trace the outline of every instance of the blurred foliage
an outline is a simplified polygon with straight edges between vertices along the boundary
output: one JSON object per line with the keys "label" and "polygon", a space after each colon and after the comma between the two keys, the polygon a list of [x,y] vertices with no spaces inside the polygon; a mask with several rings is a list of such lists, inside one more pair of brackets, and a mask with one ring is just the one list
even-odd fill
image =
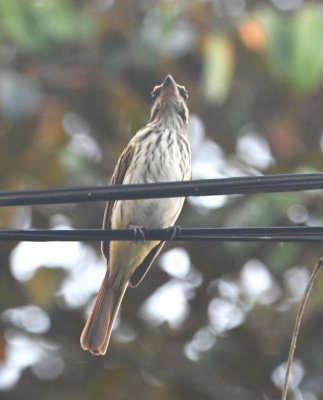
{"label": "blurred foliage", "polygon": [[297,92],[302,93],[310,92],[316,89],[322,81],[323,69],[323,45],[322,41],[323,29],[322,18],[317,8],[310,5],[306,5],[298,12],[292,15],[278,15],[274,10],[266,9],[262,9],[246,20],[240,28],[241,35],[244,40],[246,45],[255,49],[260,53],[274,78],[283,83],[288,84],[291,89]]}
{"label": "blurred foliage", "polygon": [[233,60],[232,45],[230,40],[226,37],[222,37],[218,35],[210,34],[205,40],[203,52],[204,56],[203,64],[204,70],[201,91],[208,101],[221,104],[221,102],[227,99],[232,79]]}
{"label": "blurred foliage", "polygon": [[29,2],[22,2],[18,0],[13,0],[9,2],[2,0],[0,3],[0,9],[1,39],[14,42],[19,48],[28,52],[38,52],[44,50],[51,51],[62,43],[79,41],[81,43],[93,36],[95,26],[91,13],[88,13],[85,7],[80,9],[72,2],[61,0],[33,0]]}
{"label": "blurred foliage", "polygon": [[[188,89],[191,118],[189,134],[193,150],[193,176],[210,178],[255,174],[295,173],[321,170],[323,141],[323,31],[322,6],[319,1],[192,1],[34,0],[30,1],[0,0],[0,183],[2,190],[9,190],[102,184],[108,182],[119,154],[135,131],[145,124],[149,114],[151,89],[169,73]],[[80,350],[79,339],[88,305],[98,286],[103,263],[99,255],[99,243],[63,245],[1,243],[0,398],[16,400],[28,398],[93,400],[148,399],[279,399],[283,364],[287,357],[290,337],[299,299],[309,272],[322,254],[322,245],[307,243],[180,243],[167,245],[168,267],[162,255],[140,287],[127,293],[108,356],[96,358]],[[178,223],[184,226],[239,226],[322,225],[323,209],[320,192],[242,195],[187,201]],[[290,399],[323,400],[322,307],[322,275],[311,298],[301,331]],[[0,209],[0,226],[16,228],[98,228],[101,224],[104,204],[82,204]],[[166,318],[142,314],[157,291],[166,287],[159,305]],[[182,306],[181,322],[168,324],[166,315]],[[172,259],[168,249],[185,249],[186,258]]]}

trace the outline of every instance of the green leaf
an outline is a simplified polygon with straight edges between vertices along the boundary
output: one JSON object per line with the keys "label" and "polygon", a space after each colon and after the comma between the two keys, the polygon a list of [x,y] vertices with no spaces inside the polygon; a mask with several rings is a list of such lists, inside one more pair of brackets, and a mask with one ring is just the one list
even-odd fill
{"label": "green leaf", "polygon": [[281,15],[269,8],[263,9],[257,14],[259,19],[263,25],[266,33],[266,44],[262,51],[262,55],[272,76],[278,81],[286,84],[295,91],[304,94],[315,90],[323,79],[323,23],[320,10],[316,5],[309,5],[303,7],[292,15]]}
{"label": "green leaf", "polygon": [[231,87],[233,68],[233,51],[231,42],[227,37],[210,34],[206,39],[204,49],[203,65],[202,88],[202,94],[203,92],[208,102],[220,104],[224,102],[227,98]]}
{"label": "green leaf", "polygon": [[78,9],[69,2],[65,0],[49,0],[40,2],[35,0],[27,2],[16,0],[0,0],[0,37],[11,40],[25,51],[40,51],[50,47],[54,44],[60,44],[67,41],[85,41],[92,37],[94,30],[94,23],[90,13],[86,13],[84,8]]}
{"label": "green leaf", "polygon": [[322,80],[323,76],[323,21],[321,13],[317,8],[306,6],[300,12],[296,14],[293,23],[294,32],[293,33],[293,68],[290,72],[290,80],[300,92],[304,92],[315,89]]}

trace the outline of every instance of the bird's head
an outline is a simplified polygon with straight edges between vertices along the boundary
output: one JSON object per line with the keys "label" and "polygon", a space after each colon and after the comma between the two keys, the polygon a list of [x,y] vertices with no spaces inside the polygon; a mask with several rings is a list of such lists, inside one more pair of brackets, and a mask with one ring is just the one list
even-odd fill
{"label": "bird's head", "polygon": [[188,97],[188,93],[184,86],[182,86],[176,83],[172,76],[168,74],[161,85],[155,86],[151,94],[151,96],[154,102],[151,110],[150,121],[148,122],[152,122],[160,120],[163,118],[169,117],[178,119],[185,126],[187,125],[189,112],[186,103]]}

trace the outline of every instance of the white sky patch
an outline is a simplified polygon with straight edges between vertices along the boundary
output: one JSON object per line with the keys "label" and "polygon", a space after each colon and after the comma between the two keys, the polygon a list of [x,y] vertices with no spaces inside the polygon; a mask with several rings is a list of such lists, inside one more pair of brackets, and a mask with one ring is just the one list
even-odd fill
{"label": "white sky patch", "polygon": [[128,343],[135,340],[138,336],[136,332],[131,326],[127,324],[123,321],[122,320],[120,324],[120,320],[119,318],[119,323],[117,327],[114,327],[113,332],[113,338],[119,342],[122,343]]}
{"label": "white sky patch", "polygon": [[193,171],[193,175],[195,179],[206,179],[220,177],[224,176],[221,171],[224,169],[225,165],[224,155],[222,150],[220,148],[216,143],[209,139],[205,139],[194,149],[192,149],[193,155],[193,160],[192,165]]}
{"label": "white sky patch", "polygon": [[49,330],[50,324],[50,320],[48,316],[41,308],[34,305],[26,305],[26,306],[8,309],[3,312],[1,318],[2,320],[7,321],[19,328],[31,333],[39,334],[44,333]]}
{"label": "white sky patch", "polygon": [[280,292],[277,286],[274,282],[267,268],[260,260],[256,259],[250,259],[243,267],[240,274],[241,278],[241,288],[247,297],[251,307],[256,302],[263,304],[269,304],[276,300],[280,294]]}
{"label": "white sky patch", "polygon": [[71,139],[67,147],[73,152],[79,154],[87,158],[96,162],[102,160],[102,153],[100,148],[94,137],[91,136],[90,131],[90,126],[82,117],[77,114],[72,112],[68,112],[63,116],[62,121],[62,126],[64,130]]}
{"label": "white sky patch", "polygon": [[304,2],[304,0],[271,0],[274,5],[274,6],[283,11],[290,11],[295,9],[301,6]]}
{"label": "white sky patch", "polygon": [[59,291],[57,294],[62,296],[69,307],[73,308],[77,308],[87,303],[90,297],[98,292],[106,270],[106,262],[103,258],[96,257],[96,261],[78,269],[73,269],[67,278],[63,282]]}
{"label": "white sky patch", "polygon": [[271,277],[265,265],[259,260],[255,259],[250,259],[243,267],[241,273],[241,281],[244,291],[248,293],[252,297],[259,297],[263,292],[268,290],[271,287],[272,281]]}
{"label": "white sky patch", "polygon": [[59,355],[50,353],[45,353],[38,362],[31,366],[33,372],[39,379],[48,381],[53,380],[59,377],[63,372],[65,366],[63,360]]}
{"label": "white sky patch", "polygon": [[287,270],[284,274],[284,283],[287,290],[291,298],[289,299],[293,302],[298,302],[302,297],[309,279],[309,272],[305,267],[297,266]]}
{"label": "white sky patch", "polygon": [[10,221],[10,228],[13,229],[30,229],[32,220],[31,215],[31,208],[29,207],[19,207],[15,212],[11,218]]}
{"label": "white sky patch", "polygon": [[[192,171],[193,179],[211,179],[224,177],[223,171],[225,171],[226,162],[224,154],[221,148],[213,141],[205,137],[205,132],[203,123],[199,117],[193,114],[190,117],[187,130],[192,152]],[[227,196],[212,196],[190,197],[189,200],[193,205],[206,208],[218,208],[223,206],[227,200]]]}
{"label": "white sky patch", "polygon": [[223,173],[222,172],[225,168],[226,163],[224,154],[222,150],[215,142],[210,139],[206,138],[203,123],[196,115],[191,115],[189,121],[187,130],[192,152],[192,161],[193,175],[194,179],[222,177]]}
{"label": "white sky patch", "polygon": [[158,325],[164,322],[168,322],[170,326],[174,329],[180,326],[187,316],[189,312],[189,306],[186,294],[186,285],[181,282],[173,280],[158,288],[144,303],[140,313],[143,318],[153,325]]}
{"label": "white sky patch", "polygon": [[[291,390],[295,390],[302,380],[305,372],[304,367],[300,360],[295,359],[293,362],[289,379],[289,387]],[[271,378],[274,384],[277,388],[282,389],[283,387],[285,375],[286,367],[286,363],[282,363],[275,368],[271,376]]]}
{"label": "white sky patch", "polygon": [[295,224],[306,223],[309,217],[309,214],[307,208],[302,204],[294,204],[288,208],[287,213],[288,218]]}
{"label": "white sky patch", "polygon": [[217,288],[219,293],[222,297],[232,301],[235,302],[239,301],[239,297],[241,292],[238,285],[234,282],[223,279],[219,279],[216,283]]}
{"label": "white sky patch", "polygon": [[[196,31],[194,26],[190,23],[189,19],[183,18],[177,18],[176,24],[168,24],[166,31],[164,24],[160,22],[160,12],[156,11],[148,13],[143,22],[141,28],[141,38],[149,48],[154,49],[158,46],[158,51],[170,57],[174,57],[178,58],[181,54],[185,54],[192,47],[196,37]],[[179,7],[173,11],[179,16]],[[179,3],[178,1],[173,4]]]}
{"label": "white sky patch", "polygon": [[159,261],[162,269],[166,272],[171,276],[177,278],[185,278],[188,274],[190,270],[190,261],[189,256],[186,250],[182,248],[175,248],[166,252],[161,256]]}
{"label": "white sky patch", "polygon": [[[103,257],[98,256],[94,249],[88,245],[78,242],[45,242],[41,243],[25,242],[20,242],[12,252],[10,258],[10,265],[13,276],[20,281],[27,281],[34,275],[38,268],[45,266],[49,268],[62,268],[67,271],[67,276],[56,294],[62,298],[69,307],[79,307],[87,303],[90,297],[97,292],[106,269],[106,264]],[[56,226],[56,229],[70,229],[70,226]]]}
{"label": "white sky patch", "polygon": [[221,333],[229,330],[242,324],[245,319],[245,315],[241,308],[235,304],[225,299],[219,298],[213,298],[209,304],[208,312],[210,323],[215,333]]}
{"label": "white sky patch", "polygon": [[42,101],[42,97],[39,82],[31,78],[18,73],[3,69],[0,73],[0,108],[2,113],[6,118],[15,120],[24,117],[29,116],[38,110]]}
{"label": "white sky patch", "polygon": [[242,134],[237,143],[237,147],[236,151],[238,156],[247,164],[262,170],[266,169],[275,163],[275,161],[271,154],[270,148],[265,138],[256,133],[252,131],[252,128],[246,127],[242,130],[247,132]]}
{"label": "white sky patch", "polygon": [[[15,385],[24,369],[31,367],[34,373],[37,375],[37,369],[39,370],[39,366],[42,365],[43,373],[38,375],[41,379],[46,379],[48,380],[57,378],[64,371],[64,363],[58,352],[58,347],[48,342],[39,339],[32,339],[17,333],[12,330],[8,329],[5,334],[8,345],[6,349],[6,358],[0,365],[0,389],[4,390],[8,390]],[[46,371],[46,376],[44,375]]]}
{"label": "white sky patch", "polygon": [[215,209],[220,208],[225,205],[225,204],[227,200],[227,196],[223,195],[218,195],[220,196],[213,196],[195,197],[191,197],[187,200],[195,206],[206,209]]}
{"label": "white sky patch", "polygon": [[39,267],[43,266],[56,268],[61,267],[65,269],[72,269],[79,260],[82,244],[78,242],[20,242],[12,252],[10,257],[11,271],[15,278],[20,281],[25,281],[31,278]]}
{"label": "white sky patch", "polygon": [[209,350],[215,343],[216,339],[215,335],[209,327],[204,327],[206,328],[202,328],[196,332],[191,341],[187,343],[184,347],[184,353],[190,360],[194,361],[198,361],[200,357],[200,353]]}
{"label": "white sky patch", "polygon": [[5,362],[1,363],[0,366],[0,389],[3,390],[8,390],[15,386],[15,385],[18,381],[20,377],[21,372],[19,368],[15,365],[13,363],[9,363],[5,361]]}

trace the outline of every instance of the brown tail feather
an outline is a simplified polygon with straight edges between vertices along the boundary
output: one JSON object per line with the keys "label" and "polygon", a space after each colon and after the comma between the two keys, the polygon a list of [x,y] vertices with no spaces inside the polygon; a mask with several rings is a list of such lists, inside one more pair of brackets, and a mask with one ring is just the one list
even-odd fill
{"label": "brown tail feather", "polygon": [[87,350],[94,355],[103,355],[106,353],[110,338],[114,322],[122,300],[128,285],[128,281],[118,287],[111,286],[109,281],[108,270],[104,279],[90,314],[82,332],[80,340],[81,346],[84,350]]}

